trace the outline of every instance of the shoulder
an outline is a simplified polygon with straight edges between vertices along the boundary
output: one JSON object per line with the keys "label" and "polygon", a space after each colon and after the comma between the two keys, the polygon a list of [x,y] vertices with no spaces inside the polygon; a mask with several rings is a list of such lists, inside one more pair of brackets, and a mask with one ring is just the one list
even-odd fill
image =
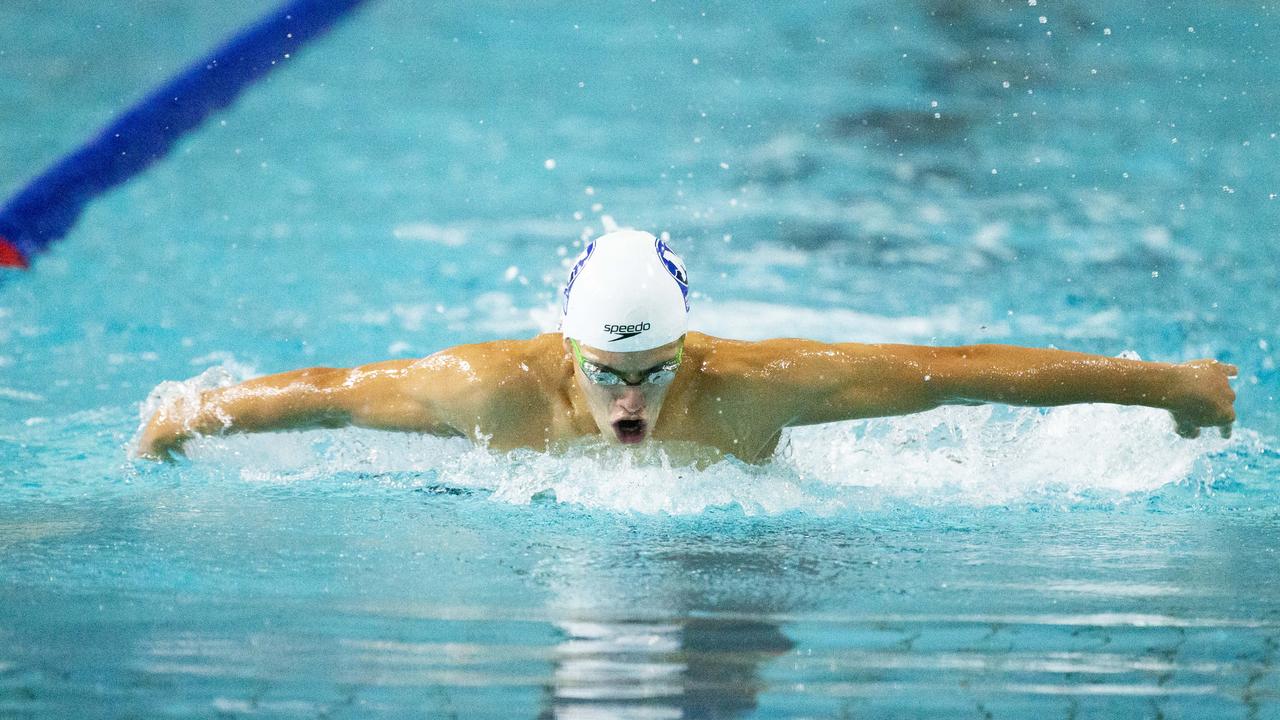
{"label": "shoulder", "polygon": [[727,340],[710,336],[691,334],[690,344],[697,374],[692,380],[699,394],[711,397],[721,404],[731,401],[754,413],[775,414],[788,418],[794,415],[796,407],[830,395],[843,387],[864,385],[878,374],[868,371],[874,362],[869,361],[871,346],[847,343],[835,344],[800,338],[778,338],[756,341]]}
{"label": "shoulder", "polygon": [[394,386],[387,386],[377,399],[381,405],[408,404],[422,408],[431,417],[463,434],[482,433],[488,436],[507,437],[548,411],[547,399],[554,388],[553,371],[558,343],[544,336],[528,340],[505,340],[454,346],[413,361],[394,361],[399,372],[399,379]]}
{"label": "shoulder", "polygon": [[[409,369],[426,372],[449,372],[463,376],[485,379],[486,375],[507,373],[513,369],[521,369],[520,364],[543,363],[559,350],[558,335],[544,334],[528,340],[501,340],[453,346],[411,362]],[[553,337],[556,341],[553,349],[550,341]]]}
{"label": "shoulder", "polygon": [[755,341],[727,339],[690,331],[686,341],[686,355],[695,361],[701,373],[711,378],[749,378],[756,375],[786,369],[799,358],[833,349],[831,345],[811,340],[792,338],[778,338]]}
{"label": "shoulder", "polygon": [[780,391],[780,385],[775,382],[781,371],[785,371],[794,357],[794,341],[783,339],[748,341],[721,338],[691,331],[686,337],[685,362],[693,371],[688,377],[688,386],[701,401],[714,401],[720,408],[726,403],[740,403],[750,406],[771,398],[774,393]]}
{"label": "shoulder", "polygon": [[476,395],[500,394],[505,396],[542,392],[544,387],[552,383],[559,372],[563,372],[564,357],[558,334],[544,334],[528,340],[503,340],[454,346],[412,362],[407,370],[420,380],[435,383],[446,382],[457,390]]}
{"label": "shoulder", "polygon": [[697,419],[691,432],[700,437],[713,439],[713,444],[745,458],[758,458],[772,451],[780,431],[795,414],[796,391],[789,379],[792,357],[810,341],[775,339],[756,341],[733,340],[692,332],[686,336],[685,359],[691,370],[672,392],[681,391],[675,400],[686,408],[686,415]]}

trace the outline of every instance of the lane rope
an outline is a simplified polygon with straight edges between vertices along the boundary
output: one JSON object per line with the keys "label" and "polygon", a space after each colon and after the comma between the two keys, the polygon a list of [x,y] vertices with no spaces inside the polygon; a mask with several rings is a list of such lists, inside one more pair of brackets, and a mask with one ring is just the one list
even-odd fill
{"label": "lane rope", "polygon": [[230,105],[245,88],[294,57],[307,42],[319,36],[366,0],[293,0],[243,29],[206,57],[189,65],[127,110],[92,139],[65,156],[35,178],[0,207],[0,266],[26,268],[32,257],[68,233],[91,200],[121,184],[165,156],[184,134],[196,128],[210,115]]}

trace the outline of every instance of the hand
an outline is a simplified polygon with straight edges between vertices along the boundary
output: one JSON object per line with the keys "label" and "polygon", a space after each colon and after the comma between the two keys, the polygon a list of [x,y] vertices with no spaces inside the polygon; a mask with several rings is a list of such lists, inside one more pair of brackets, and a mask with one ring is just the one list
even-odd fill
{"label": "hand", "polygon": [[177,416],[177,407],[170,406],[158,410],[149,422],[139,438],[136,454],[140,458],[156,461],[174,461],[174,455],[180,455],[183,444],[190,436]]}
{"label": "hand", "polygon": [[1177,433],[1186,438],[1199,437],[1201,427],[1217,426],[1223,438],[1230,438],[1235,415],[1233,404],[1236,396],[1228,381],[1239,373],[1234,365],[1217,362],[1213,360],[1205,359],[1187,362],[1173,366],[1178,373],[1175,392],[1172,393],[1170,411],[1174,417]]}

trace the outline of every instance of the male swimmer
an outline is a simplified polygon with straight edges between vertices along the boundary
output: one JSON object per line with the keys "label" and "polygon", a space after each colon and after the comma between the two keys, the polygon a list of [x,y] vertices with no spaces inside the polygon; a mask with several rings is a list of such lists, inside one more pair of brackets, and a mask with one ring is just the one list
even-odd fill
{"label": "male swimmer", "polygon": [[201,394],[196,402],[175,401],[155,413],[141,435],[138,453],[147,458],[166,459],[193,436],[353,425],[368,428],[468,437],[498,450],[521,448],[552,450],[580,437],[601,435],[607,442],[626,444],[683,440],[755,463],[769,459],[786,427],[919,412],[950,404],[999,403],[1030,406],[1100,403],[1147,406],[1171,411],[1178,434],[1195,438],[1203,427],[1217,427],[1226,438],[1235,419],[1230,378],[1237,368],[1208,359],[1169,365],[1063,351],[996,345],[937,347],[890,344],[827,343],[793,338],[752,342],[724,339],[687,331],[688,283],[681,258],[650,233],[628,230],[606,234],[590,243],[574,265],[563,293],[561,331],[525,340],[506,340],[453,347],[422,359],[385,361],[351,369],[311,368],[267,376]]}

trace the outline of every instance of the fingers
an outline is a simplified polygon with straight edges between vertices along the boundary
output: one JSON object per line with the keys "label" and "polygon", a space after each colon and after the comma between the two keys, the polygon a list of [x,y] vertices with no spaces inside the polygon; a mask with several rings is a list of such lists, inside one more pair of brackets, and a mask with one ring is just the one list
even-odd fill
{"label": "fingers", "polygon": [[135,452],[133,458],[139,460],[143,460],[155,462],[167,462],[171,461],[169,453],[152,447],[143,448],[139,447]]}
{"label": "fingers", "polygon": [[[1184,420],[1175,416],[1176,430],[1177,434],[1183,438],[1192,439],[1199,438],[1202,429],[1193,422]],[[1232,437],[1233,427],[1233,422],[1229,422],[1216,426],[1220,434],[1223,439],[1228,439]]]}
{"label": "fingers", "polygon": [[1220,370],[1228,377],[1238,377],[1238,368],[1236,365],[1211,359],[1193,361],[1189,364],[1198,365],[1212,369]]}
{"label": "fingers", "polygon": [[1184,438],[1193,439],[1199,437],[1200,433],[1200,428],[1193,423],[1175,416],[1177,434]]}
{"label": "fingers", "polygon": [[138,459],[171,464],[185,458],[183,451],[183,440],[165,442],[150,438],[143,438],[134,450],[133,458]]}

